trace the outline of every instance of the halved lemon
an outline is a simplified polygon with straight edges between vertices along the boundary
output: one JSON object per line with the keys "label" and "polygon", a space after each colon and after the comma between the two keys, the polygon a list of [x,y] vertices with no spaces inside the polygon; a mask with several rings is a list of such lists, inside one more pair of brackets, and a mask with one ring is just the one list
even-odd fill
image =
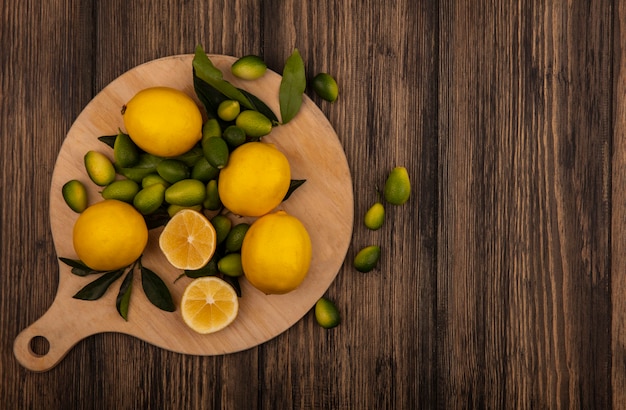
{"label": "halved lemon", "polygon": [[192,209],[183,209],[175,214],[168,222],[161,234],[159,238],[159,246],[169,262],[175,267],[179,269],[192,270],[200,269],[206,265],[214,254],[216,247],[216,232],[213,226],[207,218],[201,213]]}
{"label": "halved lemon", "polygon": [[206,334],[216,332],[226,327],[234,321],[238,313],[239,304],[237,294],[232,286],[220,278],[213,276],[195,278],[186,288],[181,299],[181,312],[183,320],[190,328],[199,333]]}

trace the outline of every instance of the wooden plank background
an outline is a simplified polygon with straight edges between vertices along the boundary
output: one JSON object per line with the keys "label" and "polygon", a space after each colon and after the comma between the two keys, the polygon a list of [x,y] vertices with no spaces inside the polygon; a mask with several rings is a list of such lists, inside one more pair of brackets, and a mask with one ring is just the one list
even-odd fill
{"label": "wooden plank background", "polygon": [[[0,186],[1,241],[0,310],[0,400],[14,408],[595,408],[626,408],[626,225],[625,92],[626,5],[621,0],[504,2],[492,1],[337,1],[215,0],[129,1],[27,0],[3,4],[0,25],[0,150],[3,182]],[[282,335],[258,347],[228,356],[204,357],[178,355],[121,334],[98,334],[77,344],[57,367],[46,373],[33,373],[19,366],[12,353],[14,336],[41,316],[52,303],[58,283],[58,266],[49,227],[48,198],[51,173],[66,132],[86,104],[107,84],[132,67],[155,58],[190,52],[201,43],[207,52],[240,56],[257,53],[278,73],[294,47],[301,51],[309,76],[324,70],[338,78],[341,98],[332,105],[311,94],[338,133],[352,171],[355,196],[355,227],[346,262],[326,294],[338,304],[344,322],[332,331],[318,327],[311,312]],[[397,164],[408,167],[414,195],[404,207],[388,207],[386,223],[380,231],[370,232],[360,223],[363,214],[374,201],[388,171]],[[384,252],[377,270],[359,274],[350,264],[358,249],[380,243]]]}

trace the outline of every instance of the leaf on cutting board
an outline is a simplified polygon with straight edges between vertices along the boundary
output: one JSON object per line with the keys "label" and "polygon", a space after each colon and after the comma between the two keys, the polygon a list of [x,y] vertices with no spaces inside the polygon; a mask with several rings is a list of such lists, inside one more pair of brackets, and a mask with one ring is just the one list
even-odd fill
{"label": "leaf on cutting board", "polygon": [[244,94],[236,87],[227,81],[223,79],[223,73],[216,67],[212,63],[200,45],[197,45],[192,65],[196,76],[221,93],[230,99],[238,101],[243,106],[249,109],[254,109],[253,105],[245,94]]}
{"label": "leaf on cutting board", "polygon": [[145,294],[149,301],[155,306],[165,311],[172,312],[176,310],[176,308],[173,302],[172,297],[166,285],[160,277],[156,273],[142,265],[141,270],[142,286]]}
{"label": "leaf on cutting board", "polygon": [[75,260],[63,257],[59,257],[59,260],[72,268],[70,272],[78,276],[85,276],[93,274],[99,274],[104,272],[98,271],[92,269],[79,260]]}
{"label": "leaf on cutting board", "polygon": [[303,96],[306,86],[306,81],[304,63],[297,48],[286,61],[279,89],[279,100],[282,123],[285,124],[292,120],[296,116],[299,111],[303,101]]}
{"label": "leaf on cutting board", "polygon": [[104,295],[112,283],[113,283],[122,276],[124,269],[117,270],[105,273],[97,279],[91,282],[76,293],[73,298],[84,300],[96,300]]}
{"label": "leaf on cutting board", "polygon": [[122,283],[120,287],[118,295],[116,299],[116,307],[118,312],[123,319],[127,321],[128,319],[128,314],[131,292],[132,294],[132,284],[134,269],[130,269]]}

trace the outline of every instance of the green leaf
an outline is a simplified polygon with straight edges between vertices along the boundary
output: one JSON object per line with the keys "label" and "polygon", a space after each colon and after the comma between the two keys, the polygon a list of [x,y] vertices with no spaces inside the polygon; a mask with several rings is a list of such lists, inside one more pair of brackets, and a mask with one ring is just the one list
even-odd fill
{"label": "green leaf", "polygon": [[237,277],[233,277],[226,275],[221,275],[222,279],[231,285],[235,291],[238,297],[242,296],[241,288],[239,282],[239,278]]}
{"label": "green leaf", "polygon": [[59,258],[62,262],[71,267],[72,267],[71,272],[78,276],[87,276],[93,274],[98,274],[103,272],[97,271],[92,269],[79,260],[73,260],[68,258],[60,257]]}
{"label": "green leaf", "polygon": [[75,267],[71,269],[71,273],[75,275],[83,277],[86,276],[94,274],[99,274],[103,272],[99,271],[96,271],[89,268],[85,269]]}
{"label": "green leaf", "polygon": [[117,138],[117,135],[110,135],[108,136],[104,136],[98,137],[98,141],[99,140],[107,145],[111,148],[114,148],[115,139]]}
{"label": "green leaf", "polygon": [[148,153],[144,153],[140,155],[139,162],[131,168],[140,169],[148,169],[152,171],[152,172],[156,171],[157,165],[164,159],[162,158]]}
{"label": "green leaf", "polygon": [[171,218],[168,213],[166,206],[162,206],[152,213],[147,215],[143,215],[148,231],[166,225]]}
{"label": "green leaf", "polygon": [[230,99],[235,100],[240,102],[240,104],[249,109],[254,109],[254,107],[248,98],[236,87],[227,81],[223,79],[223,74],[218,68],[214,66],[200,45],[198,45],[195,51],[195,55],[192,63],[196,76],[218,91],[220,92]]}
{"label": "green leaf", "polygon": [[185,153],[178,156],[171,158],[182,162],[189,167],[193,167],[197,161],[204,157],[204,154],[202,149],[199,145],[195,145],[195,146]]}
{"label": "green leaf", "polygon": [[82,261],[78,260],[71,259],[63,257],[59,257],[59,260],[71,267],[78,268],[86,269],[90,269]]}
{"label": "green leaf", "polygon": [[267,117],[272,123],[272,125],[278,125],[279,121],[277,117],[273,111],[260,99],[253,94],[245,90],[241,89],[239,90],[246,95],[254,106],[254,109]]}
{"label": "green leaf", "polygon": [[156,273],[145,267],[141,266],[142,285],[144,292],[151,303],[160,309],[165,311],[172,312],[176,310],[169,290],[163,281]]}
{"label": "green leaf", "polygon": [[296,189],[306,182],[306,180],[290,180],[290,185],[286,194],[284,198],[283,197],[283,201],[287,200]]}
{"label": "green leaf", "polygon": [[140,184],[143,178],[147,175],[156,172],[156,168],[159,163],[164,159],[147,153],[142,153],[144,154],[140,154],[139,161],[135,166],[127,168],[123,168],[116,166],[116,172],[123,176],[136,182]]}
{"label": "green leaf", "polygon": [[209,276],[214,276],[219,274],[219,271],[217,267],[217,262],[221,254],[222,253],[217,251],[214,255],[205,266],[199,269],[195,270],[185,270],[183,274],[190,278],[195,278]]}
{"label": "green leaf", "polygon": [[127,321],[128,319],[128,312],[130,300],[132,289],[132,284],[134,269],[130,269],[123,281],[120,287],[118,295],[116,301],[116,307],[118,312],[123,319]]}
{"label": "green leaf", "polygon": [[124,269],[119,270],[111,271],[104,274],[84,287],[72,297],[74,298],[84,300],[96,300],[103,296],[112,283],[119,279],[123,273]]}
{"label": "green leaf", "polygon": [[197,46],[193,64],[193,80],[195,93],[206,109],[209,118],[213,118],[218,120],[222,128],[226,127],[227,123],[219,118],[217,114],[217,110],[220,103],[225,100],[230,99],[238,101],[245,108],[257,111],[264,115],[275,125],[279,124],[276,114],[260,99],[253,94],[243,89],[234,86],[223,78],[222,72],[216,67],[212,63],[200,46]]}
{"label": "green leaf", "polygon": [[303,96],[306,86],[305,70],[303,61],[297,48],[286,61],[283,71],[283,75],[279,89],[279,100],[282,123],[285,124],[294,118],[299,111],[303,101]]}
{"label": "green leaf", "polygon": [[223,129],[226,123],[220,119],[217,113],[217,108],[221,102],[227,99],[223,94],[219,92],[197,76],[195,70],[193,70],[193,80],[195,93],[204,106],[207,113],[208,117],[218,120],[218,121]]}

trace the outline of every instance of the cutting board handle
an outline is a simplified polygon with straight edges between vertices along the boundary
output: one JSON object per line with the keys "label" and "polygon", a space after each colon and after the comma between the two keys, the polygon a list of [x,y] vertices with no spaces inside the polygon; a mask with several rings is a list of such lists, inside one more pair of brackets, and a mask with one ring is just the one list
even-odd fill
{"label": "cutting board handle", "polygon": [[[44,315],[21,332],[14,341],[14,354],[19,363],[26,368],[33,371],[41,372],[49,370],[58,364],[77,342],[94,333],[89,326],[78,326],[71,321],[76,315],[68,314],[67,307],[57,299]],[[33,351],[32,344],[36,337],[42,337],[48,342],[49,350],[43,354],[39,354]]]}

